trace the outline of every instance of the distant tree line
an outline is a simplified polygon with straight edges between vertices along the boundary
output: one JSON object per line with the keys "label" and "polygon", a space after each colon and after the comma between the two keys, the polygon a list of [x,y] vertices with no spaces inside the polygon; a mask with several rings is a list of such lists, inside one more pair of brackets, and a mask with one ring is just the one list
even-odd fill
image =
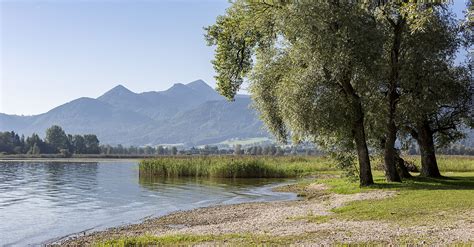
{"label": "distant tree line", "polygon": [[141,147],[133,146],[125,147],[120,144],[116,146],[106,145],[100,145],[100,154],[111,155],[178,155],[178,150],[176,146],[169,147],[160,145],[156,147],[150,146]]}
{"label": "distant tree line", "polygon": [[96,135],[93,134],[77,135],[66,134],[64,130],[60,126],[54,125],[47,129],[45,139],[40,138],[38,134],[34,133],[30,136],[25,138],[24,134],[20,136],[13,131],[8,132],[0,132],[0,153],[7,154],[63,154],[67,156],[71,154],[100,154],[99,141]]}
{"label": "distant tree line", "polygon": [[438,151],[440,154],[451,155],[474,155],[474,148],[463,145],[456,145],[454,144],[452,145],[438,149]]}
{"label": "distant tree line", "polygon": [[100,154],[109,155],[134,155],[155,156],[164,155],[162,156],[177,155],[262,155],[271,156],[294,155],[320,155],[322,152],[313,147],[299,146],[277,146],[273,144],[263,145],[248,145],[244,147],[240,144],[235,145],[234,147],[224,148],[213,145],[206,145],[202,147],[181,148],[179,149],[175,146],[166,146],[160,145],[155,147],[151,146],[140,147],[134,146],[125,147],[120,144],[116,146],[106,145],[100,145]]}

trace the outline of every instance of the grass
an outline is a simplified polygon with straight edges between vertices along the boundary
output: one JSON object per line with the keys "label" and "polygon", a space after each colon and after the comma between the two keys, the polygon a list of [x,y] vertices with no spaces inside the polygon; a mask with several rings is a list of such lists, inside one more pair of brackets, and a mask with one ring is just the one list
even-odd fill
{"label": "grass", "polygon": [[[458,156],[439,156],[439,165],[446,179],[436,179],[417,177],[407,179],[402,183],[386,183],[382,171],[374,171],[375,186],[360,188],[358,182],[352,182],[346,179],[337,177],[330,177],[316,180],[316,182],[325,184],[329,187],[329,191],[319,191],[315,194],[306,188],[314,181],[305,180],[293,185],[282,187],[281,191],[295,191],[304,196],[311,197],[329,193],[349,194],[379,190],[398,191],[396,196],[380,200],[353,201],[343,206],[332,210],[333,214],[327,215],[315,215],[311,213],[292,218],[294,220],[304,220],[319,224],[334,220],[342,220],[363,221],[368,220],[381,221],[399,225],[403,227],[417,226],[444,225],[448,226],[459,219],[474,221],[466,217],[474,208],[474,157]],[[140,175],[147,175],[167,177],[171,178],[183,176],[208,177],[294,177],[326,173],[338,173],[329,159],[321,157],[306,157],[302,158],[288,157],[230,157],[170,157],[151,160],[145,160],[140,163]],[[322,238],[331,234],[330,230],[299,235],[277,236],[262,234],[185,235],[180,235],[121,237],[97,243],[98,246],[136,246],[159,245],[190,245],[210,242],[214,245],[258,246],[267,245],[287,245],[296,244],[302,241]],[[429,237],[416,235],[400,236],[399,243],[418,243],[422,240],[429,240]],[[374,242],[372,243],[355,243],[355,245],[365,245],[370,244],[379,245],[384,243]],[[416,156],[408,158],[419,165],[419,160]],[[351,246],[340,242],[339,246]]]}
{"label": "grass", "polygon": [[142,160],[139,166],[140,176],[184,177],[234,178],[284,178],[308,176],[318,172],[336,170],[332,162],[329,158],[321,157],[275,157],[253,156],[193,156],[191,157],[166,157],[154,159]]}
{"label": "grass", "polygon": [[[175,157],[169,156],[150,159],[145,159],[140,162],[140,176],[147,176],[170,177],[194,177],[217,178],[276,178],[299,177],[318,174],[329,171],[337,171],[332,160],[330,158],[319,156],[287,156],[279,157],[257,156],[179,156]],[[456,172],[474,172],[474,156],[451,156],[439,155],[438,160],[439,168],[443,174],[449,171]],[[405,159],[413,162],[420,168],[420,160],[419,156],[406,156]],[[349,188],[339,185],[337,190],[342,193]],[[374,159],[372,163],[376,164],[380,160]]]}
{"label": "grass", "polygon": [[376,185],[366,188],[359,188],[358,184],[341,179],[329,179],[320,181],[329,185],[332,192],[346,194],[362,192],[378,189],[385,190],[394,190],[398,192],[397,196],[381,200],[376,200],[354,201],[342,207],[334,209],[334,218],[353,220],[359,221],[366,220],[378,220],[398,223],[401,225],[428,225],[438,222],[449,222],[462,216],[462,213],[474,209],[474,172],[457,173],[449,172],[445,174],[450,179],[435,179],[416,177],[412,179],[406,180],[402,183],[389,183],[385,182],[383,176],[379,173],[376,174],[375,179]]}
{"label": "grass", "polygon": [[212,246],[230,245],[233,246],[284,246],[293,244],[296,242],[312,238],[323,238],[329,234],[329,231],[317,231],[315,232],[300,235],[282,236],[278,236],[263,234],[232,234],[210,235],[179,234],[171,235],[157,236],[147,235],[135,237],[122,237],[95,243],[95,246],[101,247],[116,246],[173,246],[188,246],[201,243],[212,242]]}
{"label": "grass", "polygon": [[[448,155],[437,155],[438,166],[441,172],[474,172],[474,156],[468,156]],[[420,168],[421,164],[420,156],[405,156],[404,158],[408,161],[414,162],[417,167]]]}

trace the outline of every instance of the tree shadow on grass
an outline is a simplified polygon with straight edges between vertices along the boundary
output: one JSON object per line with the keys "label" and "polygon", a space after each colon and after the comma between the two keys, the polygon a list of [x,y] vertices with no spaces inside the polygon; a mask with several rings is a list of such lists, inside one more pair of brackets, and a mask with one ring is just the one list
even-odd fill
{"label": "tree shadow on grass", "polygon": [[454,176],[439,178],[430,178],[417,176],[405,180],[401,183],[386,182],[382,180],[378,181],[373,185],[369,188],[384,189],[410,190],[474,190],[474,176]]}

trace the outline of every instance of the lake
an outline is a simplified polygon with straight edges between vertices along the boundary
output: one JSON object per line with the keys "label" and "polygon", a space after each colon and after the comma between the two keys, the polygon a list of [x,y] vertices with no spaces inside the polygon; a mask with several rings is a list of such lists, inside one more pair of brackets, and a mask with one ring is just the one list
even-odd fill
{"label": "lake", "polygon": [[272,192],[272,188],[279,184],[293,182],[289,180],[249,179],[198,179],[194,178],[180,179],[155,178],[151,179],[139,178],[137,162],[122,161],[104,162],[22,162],[0,161],[0,245],[40,245],[68,235],[84,231],[99,230],[114,226],[139,222],[147,217],[163,215],[178,210],[184,210],[220,204],[263,201],[288,200],[297,199],[294,193],[282,193]]}

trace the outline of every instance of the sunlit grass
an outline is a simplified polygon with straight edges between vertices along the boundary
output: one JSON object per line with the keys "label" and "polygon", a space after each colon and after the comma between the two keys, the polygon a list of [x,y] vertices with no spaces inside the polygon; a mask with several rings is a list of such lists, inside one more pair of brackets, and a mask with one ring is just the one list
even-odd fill
{"label": "sunlit grass", "polygon": [[202,244],[206,245],[206,242],[212,242],[211,246],[229,246],[285,246],[293,244],[296,242],[312,238],[324,238],[331,232],[322,230],[310,233],[295,235],[283,236],[279,236],[263,234],[253,234],[249,233],[231,234],[209,235],[180,234],[157,236],[148,235],[128,237],[121,237],[95,243],[95,246],[103,247],[114,246],[188,246],[198,244]]}
{"label": "sunlit grass", "polygon": [[[474,172],[474,156],[447,155],[437,155],[437,160],[438,166],[441,172],[446,172],[450,171],[455,172]],[[419,169],[421,166],[421,160],[419,155],[405,156],[405,160],[414,162]]]}
{"label": "sunlit grass", "polygon": [[356,220],[380,220],[392,222],[396,222],[403,225],[427,225],[434,222],[447,221],[458,217],[465,212],[474,209],[474,172],[456,173],[450,172],[445,174],[449,179],[436,179],[416,177],[406,180],[402,183],[390,183],[386,182],[381,174],[377,174],[375,178],[376,185],[365,188],[360,188],[357,183],[348,181],[340,178],[334,179],[329,179],[320,181],[329,185],[331,192],[347,194],[362,192],[366,192],[372,190],[393,190],[399,192],[396,196],[381,200],[374,200],[354,201],[342,207],[334,209],[335,213],[334,218]]}

